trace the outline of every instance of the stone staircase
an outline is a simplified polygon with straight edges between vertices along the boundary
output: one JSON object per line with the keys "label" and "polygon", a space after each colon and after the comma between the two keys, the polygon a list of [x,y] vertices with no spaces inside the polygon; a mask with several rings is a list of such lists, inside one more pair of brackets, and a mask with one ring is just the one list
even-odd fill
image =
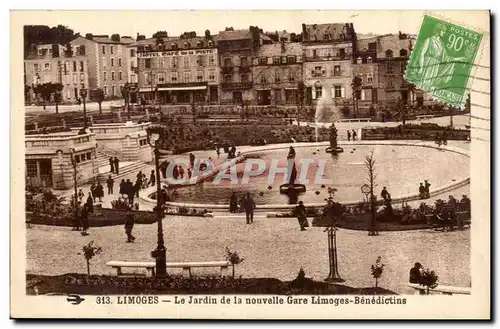
{"label": "stone staircase", "polygon": [[[145,171],[150,165],[147,164],[140,161],[130,162],[125,166],[121,166],[123,162],[120,163],[120,167],[119,174],[111,173],[109,171],[109,155],[105,154],[103,151],[98,149],[96,153],[96,157],[97,161],[99,167],[106,167],[106,173],[99,173],[97,177],[98,182],[105,183],[108,178],[110,174],[116,183],[127,177],[131,179],[131,181],[135,181],[135,177],[139,171]],[[148,175],[149,171],[145,173]]]}

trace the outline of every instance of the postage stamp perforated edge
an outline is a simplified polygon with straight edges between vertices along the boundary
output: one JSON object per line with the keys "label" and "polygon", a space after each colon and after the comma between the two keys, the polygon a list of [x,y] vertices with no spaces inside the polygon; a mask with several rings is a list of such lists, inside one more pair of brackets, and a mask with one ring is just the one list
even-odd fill
{"label": "postage stamp perforated edge", "polygon": [[[482,38],[477,50],[467,82],[465,86],[465,90],[472,91],[471,88],[477,75],[477,70],[483,57],[483,53],[487,45],[490,41],[490,33],[487,31],[477,27],[442,15],[433,11],[425,11],[422,15],[421,23],[418,29],[419,35],[426,16],[443,21],[443,22],[453,24],[470,30],[482,34]],[[433,98],[442,103],[448,105],[456,105],[440,97],[433,94]],[[404,79],[411,83],[413,82],[408,79],[408,65],[407,65],[404,74]],[[411,51],[407,64],[412,61],[415,47]],[[460,106],[464,105],[467,97],[465,92]],[[490,69],[490,65],[483,67]],[[490,83],[488,83],[488,88],[489,90]],[[415,42],[418,40],[418,35]],[[487,13],[490,13],[489,9]],[[428,92],[428,90],[423,90]]]}

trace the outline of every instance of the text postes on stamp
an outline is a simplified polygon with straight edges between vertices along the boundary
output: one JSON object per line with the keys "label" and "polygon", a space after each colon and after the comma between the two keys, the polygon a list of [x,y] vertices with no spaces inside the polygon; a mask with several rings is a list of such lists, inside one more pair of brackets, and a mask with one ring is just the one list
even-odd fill
{"label": "text postes on stamp", "polygon": [[413,50],[408,64],[405,78],[418,88],[431,93],[434,98],[454,106],[464,106],[468,93],[468,84],[470,80],[474,61],[478,52],[483,34],[458,25],[454,24],[426,15],[421,26],[415,46]]}

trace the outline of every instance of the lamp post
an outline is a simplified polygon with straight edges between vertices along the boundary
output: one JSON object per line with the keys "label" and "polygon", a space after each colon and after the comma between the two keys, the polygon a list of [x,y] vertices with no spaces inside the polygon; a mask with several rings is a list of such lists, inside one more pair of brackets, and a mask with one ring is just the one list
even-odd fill
{"label": "lamp post", "polygon": [[157,203],[156,207],[157,225],[157,245],[156,249],[151,252],[151,256],[156,259],[156,277],[160,278],[165,277],[167,273],[166,268],[166,249],[164,243],[163,228],[162,223],[163,215],[161,195],[160,175],[159,164],[159,149],[157,144],[159,137],[159,133],[155,133],[148,129],[147,134],[148,144],[153,148],[154,152],[155,167],[156,181],[156,199]]}
{"label": "lamp post", "polygon": [[87,89],[83,88],[81,89],[80,90],[80,96],[81,96],[83,101],[84,119],[84,127],[82,128],[86,129],[87,127],[87,122],[86,109],[86,105]]}

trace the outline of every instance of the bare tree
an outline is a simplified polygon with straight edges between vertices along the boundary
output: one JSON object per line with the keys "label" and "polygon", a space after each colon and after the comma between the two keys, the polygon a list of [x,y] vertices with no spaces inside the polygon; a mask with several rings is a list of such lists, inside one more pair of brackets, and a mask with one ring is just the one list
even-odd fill
{"label": "bare tree", "polygon": [[374,189],[376,185],[375,181],[377,176],[375,173],[375,160],[373,154],[373,149],[365,158],[365,164],[367,176],[368,184],[370,187],[370,196],[371,214],[370,218],[369,235],[378,235],[378,231],[376,227],[375,217],[376,215],[376,198],[374,194]]}

